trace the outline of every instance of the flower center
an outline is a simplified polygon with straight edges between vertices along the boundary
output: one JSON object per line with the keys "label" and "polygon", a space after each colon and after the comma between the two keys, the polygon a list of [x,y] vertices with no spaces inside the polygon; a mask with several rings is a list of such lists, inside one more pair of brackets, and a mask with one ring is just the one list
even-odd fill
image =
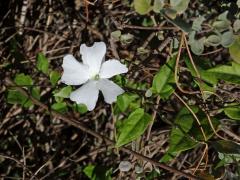
{"label": "flower center", "polygon": [[99,80],[100,78],[99,74],[95,74],[97,75],[93,76],[94,81],[95,80]]}

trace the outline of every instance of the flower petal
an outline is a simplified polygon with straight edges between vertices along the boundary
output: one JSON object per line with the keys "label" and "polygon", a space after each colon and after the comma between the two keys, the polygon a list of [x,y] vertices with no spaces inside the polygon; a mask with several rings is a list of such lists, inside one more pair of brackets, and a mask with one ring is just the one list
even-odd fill
{"label": "flower petal", "polygon": [[117,100],[117,96],[125,92],[124,91],[124,90],[116,84],[113,82],[107,79],[100,79],[98,82],[98,88],[102,91],[104,98],[105,102],[111,104]]}
{"label": "flower petal", "polygon": [[99,73],[100,68],[106,52],[106,46],[104,42],[95,42],[92,47],[87,47],[86,44],[82,44],[80,47],[80,53],[82,56],[83,64],[88,65],[90,70],[91,75],[94,76]]}
{"label": "flower petal", "polygon": [[69,55],[64,56],[63,61],[63,65],[62,65],[64,72],[63,70],[63,74],[61,78],[61,82],[62,82],[68,85],[80,85],[86,82],[89,78],[89,70],[88,66],[85,65],[77,61],[73,56],[69,54]]}
{"label": "flower petal", "polygon": [[110,78],[114,76],[119,74],[126,73],[128,71],[128,67],[127,69],[126,65],[120,63],[120,61],[114,59],[110,59],[112,60],[109,60],[103,63],[101,67],[99,75],[100,75],[100,78]]}
{"label": "flower petal", "polygon": [[76,90],[71,93],[70,95],[70,99],[78,104],[85,104],[87,107],[89,111],[91,111],[95,108],[98,97],[99,91],[97,87],[96,81],[88,81],[88,82]]}

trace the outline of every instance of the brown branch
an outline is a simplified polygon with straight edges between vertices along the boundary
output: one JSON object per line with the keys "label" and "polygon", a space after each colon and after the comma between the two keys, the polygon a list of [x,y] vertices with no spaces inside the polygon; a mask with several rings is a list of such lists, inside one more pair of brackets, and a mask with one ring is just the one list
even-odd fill
{"label": "brown branch", "polygon": [[[75,127],[97,138],[105,141],[107,145],[113,145],[116,143],[115,142],[104,136],[92,130],[85,126],[86,125],[82,123],[74,119],[75,118],[68,117],[59,113],[55,111],[50,110],[46,105],[29,95],[27,91],[20,87],[15,87],[16,89],[24,95],[28,97],[33,103],[34,104],[44,109],[50,113],[51,113],[51,115],[56,117],[56,118],[60,119],[66,123]],[[169,166],[142,155],[142,154],[139,153],[125,147],[120,147],[119,150],[132,155],[141,160],[149,162],[154,165],[171,172],[193,180],[196,180],[201,179],[191,174],[189,174],[173,168]],[[16,86],[14,82],[11,79],[7,78],[5,80],[5,85],[10,87],[12,86]]]}

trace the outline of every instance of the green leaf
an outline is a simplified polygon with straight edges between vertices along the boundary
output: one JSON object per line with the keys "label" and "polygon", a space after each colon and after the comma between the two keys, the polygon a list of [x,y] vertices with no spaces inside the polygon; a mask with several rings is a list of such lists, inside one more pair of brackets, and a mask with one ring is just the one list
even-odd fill
{"label": "green leaf", "polygon": [[119,30],[111,32],[111,39],[112,37],[115,41],[119,41],[120,40],[121,32],[122,31]]}
{"label": "green leaf", "polygon": [[240,64],[238,64],[234,62],[233,61],[231,66],[227,65],[220,65],[213,68],[207,70],[207,72],[211,72],[212,74],[212,76],[216,76],[216,78],[220,80],[220,79],[223,80],[233,83],[235,83],[240,84],[240,73],[239,68],[240,70]]}
{"label": "green leaf", "polygon": [[239,51],[240,47],[240,36],[238,36],[235,40],[233,44],[229,47],[229,52],[231,57],[235,62],[240,64],[240,49]]}
{"label": "green leaf", "polygon": [[161,9],[162,10],[164,6],[164,0],[154,0],[153,9],[154,12],[156,13],[160,13]]}
{"label": "green leaf", "polygon": [[51,71],[50,76],[50,81],[52,86],[55,86],[60,78],[61,76],[61,74],[59,72],[55,71]]}
{"label": "green leaf", "polygon": [[149,89],[145,92],[145,96],[148,98],[152,96],[153,93],[152,92],[151,88]]}
{"label": "green leaf", "polygon": [[64,102],[57,102],[59,103],[55,103],[51,105],[51,109],[52,109],[58,112],[63,113],[64,113],[68,111],[67,104]]}
{"label": "green leaf", "polygon": [[170,0],[170,4],[172,8],[176,10],[178,14],[182,14],[188,7],[188,5],[190,1],[191,0]]}
{"label": "green leaf", "polygon": [[[197,69],[200,75],[201,79],[208,83],[213,84],[211,85],[216,85],[218,81],[217,76],[210,72],[208,72],[205,70],[201,68],[199,67],[201,66],[197,66]],[[193,66],[192,63],[191,63],[189,58],[185,56],[184,59],[186,64],[188,68],[188,69],[193,77],[197,77],[197,75]],[[208,88],[206,89],[203,87],[207,84],[201,83],[200,85],[203,89],[204,90],[209,90]]]}
{"label": "green leaf", "polygon": [[167,100],[172,94],[175,90],[171,85],[166,85],[162,92],[160,93],[160,97],[163,99]]}
{"label": "green leaf", "polygon": [[90,165],[86,166],[83,170],[84,174],[89,178],[92,179],[94,172],[93,172],[96,166],[92,165]]}
{"label": "green leaf", "polygon": [[[174,57],[170,59],[167,63],[168,64],[163,65],[160,69],[158,73],[154,76],[152,86],[152,90],[160,94],[160,96],[162,95],[164,96],[168,92],[172,92],[173,88],[170,84],[170,80],[173,78],[174,74],[174,69],[173,71],[176,61],[176,56],[174,56]],[[168,93],[170,94],[172,93]]]}
{"label": "green leaf", "polygon": [[[195,120],[193,116],[190,111],[186,108],[185,107],[180,110],[180,111],[177,115],[175,119],[175,124],[179,126],[180,127],[182,128],[180,129],[186,133],[189,132],[189,131],[192,127],[194,119]],[[191,106],[192,111],[195,113],[199,112],[198,111],[198,108],[193,106],[192,108]]]}
{"label": "green leaf", "polygon": [[[194,81],[201,89],[203,91],[204,99],[205,99],[209,98],[212,93],[215,93],[216,89],[214,86],[217,84],[218,80],[216,75],[203,69],[199,67],[201,66],[197,66],[197,69],[199,73],[201,78],[204,81],[200,81],[194,80]],[[184,58],[185,60],[186,66],[187,64],[188,69],[192,75],[193,77],[197,78],[197,75],[194,68],[193,67],[192,63],[191,63],[189,58],[185,56]]]}
{"label": "green leaf", "polygon": [[197,55],[201,55],[203,53],[204,49],[204,38],[202,38],[198,40],[194,40],[190,43],[189,44],[192,52]]}
{"label": "green leaf", "polygon": [[217,31],[222,32],[228,29],[229,29],[229,28],[231,24],[231,22],[227,19],[228,11],[224,11],[226,12],[221,13],[218,17],[216,21],[212,24],[213,28],[215,28]]}
{"label": "green leaf", "polygon": [[141,25],[145,27],[149,27],[154,26],[154,23],[152,19],[148,17],[144,17],[142,22]]}
{"label": "green leaf", "polygon": [[48,70],[49,64],[48,60],[44,55],[43,53],[38,53],[37,56],[37,68],[38,70],[44,72],[42,73],[48,74]]}
{"label": "green leaf", "polygon": [[230,47],[233,43],[235,39],[234,40],[234,35],[232,31],[226,31],[228,32],[224,32],[221,37],[221,45],[224,47]]}
{"label": "green leaf", "polygon": [[[240,84],[240,77],[239,79],[240,74],[239,67],[240,69],[240,64],[238,64],[234,62],[232,62],[232,66],[226,65],[220,65],[206,70],[202,69],[199,66],[202,64],[199,64],[197,68],[200,74],[202,80],[213,85],[216,85],[219,79],[220,80],[224,80],[228,82],[239,84]],[[185,57],[185,61],[188,68],[193,76],[197,78],[196,73],[191,63],[190,62],[189,58]],[[211,92],[211,87],[208,89],[205,85],[201,83],[200,86],[202,86],[202,88],[206,88],[207,89],[202,89],[204,90],[210,90]],[[212,92],[216,91],[213,89],[212,89],[213,90]]]}
{"label": "green leaf", "polygon": [[175,155],[176,157],[178,153],[174,152],[175,153],[170,153],[166,152],[162,158],[160,159],[160,163],[161,162],[165,163],[170,161],[175,158]]}
{"label": "green leaf", "polygon": [[176,17],[177,15],[177,11],[172,8],[164,8],[163,10],[165,15],[172,20],[171,22],[173,23],[173,21]]}
{"label": "green leaf", "polygon": [[138,98],[139,97],[135,94],[133,94],[125,93],[117,97],[117,105],[122,112],[125,112],[129,106],[131,102],[132,102]]}
{"label": "green leaf", "polygon": [[[205,115],[201,110],[197,115],[201,125],[202,129],[203,129],[206,136],[206,139],[209,140],[214,134],[214,133],[210,125],[208,120]],[[194,119],[193,126],[189,132],[193,138],[199,141],[203,141],[205,140],[202,133],[201,129],[199,127],[198,123]],[[217,129],[219,124],[219,121],[215,118],[211,118],[211,121],[214,128]]]}
{"label": "green leaf", "polygon": [[224,113],[230,118],[236,120],[240,120],[240,106],[237,106],[233,107],[225,107],[224,109]]}
{"label": "green leaf", "polygon": [[116,143],[116,147],[119,147],[124,145],[136,139],[142,135],[146,129],[149,123],[152,119],[150,115],[146,113],[144,113],[144,110],[140,108],[139,108],[130,114],[127,120],[125,120],[121,126],[119,135]]}
{"label": "green leaf", "polygon": [[217,141],[210,142],[210,143],[216,150],[217,151],[221,153],[230,154],[240,154],[240,145],[235,143],[231,141],[221,140]]}
{"label": "green leaf", "polygon": [[229,21],[225,20],[218,20],[214,22],[212,26],[220,32],[222,32],[228,29],[229,29],[230,24]]}
{"label": "green leaf", "polygon": [[73,107],[74,110],[80,112],[78,113],[83,114],[87,112],[88,110],[86,106],[87,105],[81,104],[74,104]]}
{"label": "green leaf", "polygon": [[[178,153],[192,148],[196,146],[199,143],[192,139],[191,139],[189,135],[187,134],[192,127],[194,120],[194,118],[190,111],[186,108],[185,107],[180,110],[175,119],[175,124],[178,126],[172,128],[170,138],[170,145],[168,151],[166,152],[171,154],[174,155],[174,153]],[[191,108],[194,113],[196,113],[200,110],[198,108],[193,106]],[[167,157],[163,158],[166,159],[166,158]]]}
{"label": "green leaf", "polygon": [[206,38],[204,42],[204,45],[207,46],[216,46],[220,45],[221,41],[221,37],[217,35],[213,34],[215,35],[211,35]]}
{"label": "green leaf", "polygon": [[172,42],[173,45],[174,50],[175,49],[179,48],[179,42],[177,38],[173,38],[173,44]]}
{"label": "green leaf", "polygon": [[235,162],[239,162],[240,160],[240,154],[227,154],[218,152],[218,155],[219,159],[223,160],[224,164],[222,165],[226,164],[224,165],[228,165]]}
{"label": "green leaf", "polygon": [[125,45],[129,44],[134,40],[134,36],[132,34],[128,33],[126,34],[122,34],[120,37],[120,42]]}
{"label": "green leaf", "polygon": [[29,107],[33,104],[32,103],[27,96],[24,95],[20,92],[16,90],[9,90],[8,93],[7,98],[7,102],[10,104],[19,104],[23,106],[24,107]]}
{"label": "green leaf", "polygon": [[194,140],[187,135],[186,135],[177,127],[176,127],[172,129],[170,137],[170,144],[169,148],[167,152],[170,153],[176,153],[176,152],[180,153],[180,152],[188,150],[193,148],[197,146],[198,144],[198,142]]}
{"label": "green leaf", "polygon": [[108,168],[102,166],[88,165],[83,169],[84,174],[90,179],[93,180],[111,180],[112,169],[108,169]]}
{"label": "green leaf", "polygon": [[152,10],[151,1],[152,0],[134,0],[134,7],[136,11],[137,12],[142,15],[144,15],[148,13]]}
{"label": "green leaf", "polygon": [[70,94],[72,91],[72,87],[71,86],[67,86],[63,88],[58,91],[59,92],[54,93],[55,98],[56,97],[69,98]]}
{"label": "green leaf", "polygon": [[229,11],[227,10],[223,12],[224,13],[219,14],[217,19],[220,20],[227,20],[225,21],[229,20],[227,18]]}
{"label": "green leaf", "polygon": [[218,158],[222,161],[219,161],[215,167],[215,169],[216,169],[223,166],[229,166],[231,164],[238,163],[240,160],[240,155],[238,154],[226,154],[218,152]]}
{"label": "green leaf", "polygon": [[192,28],[193,30],[198,32],[201,31],[202,27],[201,26],[205,19],[203,16],[201,16],[195,19],[194,20],[192,26]]}
{"label": "green leaf", "polygon": [[33,81],[31,77],[28,75],[26,75],[23,73],[19,74],[18,73],[15,77],[14,81],[17,85],[22,86],[28,86],[33,85]]}
{"label": "green leaf", "polygon": [[40,100],[40,88],[38,87],[33,87],[31,91],[31,94],[35,99]]}

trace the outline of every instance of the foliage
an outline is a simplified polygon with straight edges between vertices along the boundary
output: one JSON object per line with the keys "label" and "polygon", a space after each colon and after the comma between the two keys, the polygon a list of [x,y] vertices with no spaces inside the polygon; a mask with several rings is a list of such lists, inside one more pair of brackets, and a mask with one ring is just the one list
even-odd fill
{"label": "foliage", "polygon": [[112,170],[105,167],[99,166],[89,165],[85,167],[83,171],[88,178],[92,180],[109,180],[113,179],[111,177]]}
{"label": "foliage", "polygon": [[119,128],[118,131],[119,131],[119,135],[117,139],[116,146],[117,147],[123,146],[124,145],[134,140],[142,135],[150,122],[152,119],[150,115],[146,113],[144,113],[144,109],[139,108],[137,109],[129,115],[129,116],[122,124]]}
{"label": "foliage", "polygon": [[49,65],[48,60],[44,55],[43,53],[38,53],[37,58],[37,68],[38,70],[44,72],[42,73],[48,74],[48,67]]}
{"label": "foliage", "polygon": [[170,59],[169,62],[168,62],[160,68],[159,72],[154,76],[152,86],[152,91],[157,93],[163,98],[167,98],[171,95],[174,90],[174,87],[170,84],[173,83],[174,83],[174,74],[173,70],[175,65],[176,59],[176,57],[174,57]]}
{"label": "foliage", "polygon": [[[13,79],[14,85],[3,84],[0,93],[6,93],[0,99],[2,106],[0,115],[3,120],[0,126],[1,143],[0,148],[2,152],[20,162],[16,166],[4,156],[0,158],[0,166],[9,178],[18,178],[34,174],[38,178],[53,173],[47,178],[58,179],[90,179],[94,180],[127,179],[171,179],[176,178],[168,170],[157,167],[146,161],[132,156],[128,156],[119,150],[124,147],[160,162],[184,169],[196,169],[195,175],[210,179],[217,179],[222,172],[226,172],[225,179],[236,179],[240,176],[239,157],[240,151],[239,138],[240,103],[239,99],[240,75],[240,0],[232,1],[146,0],[94,2],[80,3],[80,12],[64,0],[60,4],[42,5],[37,1],[27,7],[27,15],[35,9],[37,15],[30,18],[26,16],[26,21],[18,26],[16,20],[5,27],[0,23],[2,36],[0,42],[2,61],[0,66],[3,76]],[[69,98],[74,89],[71,85],[64,86],[60,81],[62,74],[62,56],[70,52],[82,60],[76,50],[79,43],[91,44],[101,40],[107,44],[107,58],[118,59],[127,64],[128,73],[115,76],[112,80],[126,92],[117,97],[115,102],[110,105],[104,102],[102,93],[94,111],[89,112],[86,104],[78,104],[70,101]],[[58,112],[86,126],[84,131],[65,124],[51,113]],[[126,160],[130,165],[127,171],[122,171],[118,164]],[[105,140],[91,137],[88,133],[104,136],[112,140],[112,144]],[[2,24],[17,18],[17,14],[7,19],[12,13],[7,12]],[[14,0],[8,2],[17,8],[12,12],[19,12],[21,6]],[[44,104],[48,111],[39,108],[33,98]],[[14,149],[16,142],[22,151]],[[54,9],[53,15],[44,11]],[[44,12],[38,18],[39,8]],[[10,28],[15,23],[17,30]],[[59,10],[63,6],[67,8]],[[47,162],[48,166],[42,165]],[[7,103],[1,101],[5,99]],[[182,42],[183,46],[179,49]]]}

